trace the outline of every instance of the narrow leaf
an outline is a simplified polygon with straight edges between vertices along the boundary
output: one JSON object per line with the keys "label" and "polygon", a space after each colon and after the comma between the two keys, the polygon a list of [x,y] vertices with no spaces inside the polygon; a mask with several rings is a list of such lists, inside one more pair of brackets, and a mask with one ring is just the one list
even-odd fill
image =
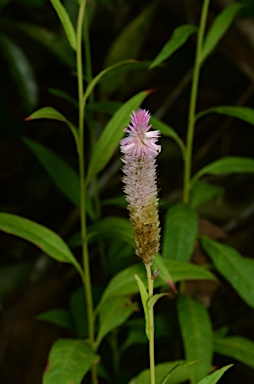
{"label": "narrow leaf", "polygon": [[149,309],[152,308],[161,297],[167,296],[170,294],[166,293],[159,293],[161,294],[156,294],[151,297],[148,301],[147,306]]}
{"label": "narrow leaf", "polygon": [[37,119],[45,119],[56,120],[61,121],[67,124],[71,131],[74,137],[76,144],[78,150],[79,146],[79,134],[76,126],[66,119],[66,117],[54,108],[50,107],[44,107],[34,112],[29,116],[25,119],[25,121],[29,121]]}
{"label": "narrow leaf", "polygon": [[38,88],[34,73],[34,71],[30,62],[24,51],[16,43],[7,36],[1,33],[0,36],[0,46],[2,54],[3,59],[7,62],[9,71],[13,78],[15,82],[22,101],[28,114],[36,105],[38,100]]}
{"label": "narrow leaf", "polygon": [[169,209],[166,215],[166,219],[163,236],[163,246],[162,244],[163,257],[185,261],[189,260],[192,254],[194,247],[197,232],[198,220],[196,212],[192,210],[189,206],[182,204],[177,204]]}
{"label": "narrow leaf", "polygon": [[254,159],[250,158],[235,157],[226,157],[215,161],[209,164],[196,173],[192,180],[192,185],[202,176],[206,174],[217,175],[229,174],[238,173],[254,173]]}
{"label": "narrow leaf", "polygon": [[118,110],[110,120],[104,129],[94,149],[88,169],[87,174],[87,183],[101,170],[102,170],[107,163],[110,159],[117,146],[119,146],[119,143],[124,134],[123,129],[126,127],[130,120],[130,114],[139,107],[142,102],[148,94],[148,91],[143,91],[134,96],[121,106]]}
{"label": "narrow leaf", "polygon": [[83,104],[85,105],[87,99],[90,95],[99,81],[106,75],[115,70],[119,67],[124,66],[130,64],[138,64],[133,60],[124,60],[122,61],[117,63],[106,68],[99,73],[88,85],[85,92],[83,99]]}
{"label": "narrow leaf", "polygon": [[97,361],[98,359],[88,342],[83,340],[65,339],[58,339],[53,345],[50,352],[48,366],[43,376],[43,384],[80,384],[83,378],[90,369],[93,363]]}
{"label": "narrow leaf", "polygon": [[215,266],[222,276],[224,276],[237,292],[242,299],[250,306],[254,309],[254,260],[242,257],[235,249],[226,245],[217,242],[207,237],[202,237],[202,244],[204,249],[211,258]]}
{"label": "narrow leaf", "polygon": [[207,375],[210,369],[212,361],[212,328],[208,312],[204,306],[199,302],[189,297],[183,295],[179,297],[178,304],[178,313],[181,331],[184,347],[186,359],[191,360],[200,360],[201,363],[191,368],[191,380],[192,384],[196,384],[200,380]]}
{"label": "narrow leaf", "polygon": [[134,276],[136,280],[138,285],[144,311],[145,319],[145,329],[146,335],[149,341],[149,323],[148,304],[148,293],[146,288],[143,282],[140,277],[136,274]]}
{"label": "narrow leaf", "polygon": [[169,378],[171,378],[174,372],[175,373],[178,369],[183,370],[181,369],[185,366],[189,366],[194,364],[198,362],[196,361],[182,361],[184,362],[180,362],[169,371],[161,383],[161,384],[165,384],[169,382]]}
{"label": "narrow leaf", "polygon": [[79,206],[80,204],[80,186],[78,174],[65,162],[57,155],[52,151],[41,144],[27,138],[22,139],[25,143],[31,150],[46,170],[56,185],[59,189],[74,205]]}
{"label": "narrow leaf", "polygon": [[61,0],[50,0],[60,20],[65,32],[71,47],[72,47],[75,52],[77,48],[76,36],[75,31],[69,16],[65,8],[60,1]]}
{"label": "narrow leaf", "polygon": [[211,53],[230,26],[235,16],[239,11],[242,7],[242,4],[233,4],[227,7],[216,17],[205,38],[203,47],[201,53],[201,57],[200,61],[203,62],[210,53]]}
{"label": "narrow leaf", "polygon": [[[210,280],[217,281],[217,278],[208,270],[201,266],[195,265],[188,262],[184,262],[179,260],[164,259],[165,266],[167,267],[171,274],[173,281],[175,282],[187,280],[194,280],[192,279],[199,280]],[[160,273],[159,276],[160,277],[164,280],[164,276],[160,276]],[[155,285],[157,284],[156,279],[155,281]]]}
{"label": "narrow leaf", "polygon": [[150,122],[153,126],[154,129],[159,130],[162,134],[163,135],[172,139],[176,142],[181,150],[183,155],[184,155],[185,151],[185,146],[182,140],[175,131],[175,130],[168,125],[162,122],[153,116],[151,116],[150,121]]}
{"label": "narrow leaf", "polygon": [[17,236],[30,242],[37,246],[40,249],[54,259],[61,262],[72,263],[81,275],[83,274],[82,269],[69,248],[66,244],[61,237],[51,230],[41,225],[30,220],[13,214],[5,213],[0,213],[0,230],[7,233]]}
{"label": "narrow leaf", "polygon": [[254,369],[254,342],[244,337],[240,336],[232,336],[230,337],[221,338],[215,337],[214,340],[214,351],[219,354],[225,356],[232,358]]}
{"label": "narrow leaf", "polygon": [[167,59],[177,50],[187,41],[190,35],[197,31],[197,27],[193,25],[184,25],[179,27],[174,30],[172,36],[152,62],[149,68],[151,69],[159,65]]}
{"label": "narrow leaf", "polygon": [[[134,311],[137,307],[136,303],[132,303],[126,296],[115,296],[110,298],[103,303],[100,307],[99,316],[99,322],[100,322],[98,334],[95,344],[96,344],[96,350],[105,336],[114,329],[118,327],[123,324]],[[118,295],[122,295],[122,292],[118,292]]]}
{"label": "narrow leaf", "polygon": [[166,259],[160,256],[160,254],[157,254],[153,262],[153,266],[158,270],[160,278],[164,280],[173,290],[175,292],[176,292],[176,288],[174,285],[172,277],[169,269],[167,264],[166,266]]}
{"label": "narrow leaf", "polygon": [[221,106],[217,107],[213,107],[205,110],[196,115],[196,120],[210,113],[217,113],[223,115],[234,117],[235,117],[248,123],[252,125],[254,125],[254,109],[248,107],[232,106]]}
{"label": "narrow leaf", "polygon": [[[156,383],[162,383],[168,373],[172,371],[170,378],[170,384],[177,384],[188,381],[191,376],[191,364],[197,363],[196,361],[190,362],[182,360],[177,360],[179,361],[166,362],[155,365]],[[139,375],[132,379],[129,384],[146,384],[150,382],[150,369],[145,369],[147,370],[142,371]],[[179,366],[180,369],[175,369]]]}
{"label": "narrow leaf", "polygon": [[124,218],[118,217],[107,217],[88,227],[88,243],[92,243],[102,238],[116,238],[124,241],[133,246],[134,246],[134,238],[133,229],[129,220]]}
{"label": "narrow leaf", "polygon": [[198,384],[216,384],[222,376],[227,370],[233,366],[234,365],[230,364],[218,370],[217,370],[208,376],[201,380]]}

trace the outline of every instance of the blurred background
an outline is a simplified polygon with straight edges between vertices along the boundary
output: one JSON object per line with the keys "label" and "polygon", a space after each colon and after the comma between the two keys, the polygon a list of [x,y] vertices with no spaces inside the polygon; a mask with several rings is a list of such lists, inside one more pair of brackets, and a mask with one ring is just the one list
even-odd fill
{"label": "blurred background", "polygon": [[[24,138],[28,138],[44,145],[78,171],[78,165],[74,142],[68,128],[59,122],[43,120],[28,122],[23,120],[35,110],[45,106],[54,106],[72,122],[77,123],[77,109],[73,100],[77,99],[75,56],[67,41],[54,10],[48,0],[0,0],[0,181],[0,210],[27,217],[54,230],[66,239],[77,232],[79,224],[79,211],[59,190]],[[104,79],[96,89],[92,102],[87,112],[87,118],[97,137],[117,106],[141,90],[154,89],[143,105],[154,115],[174,128],[185,141],[191,77],[195,52],[196,36],[192,35],[186,44],[159,68],[148,70],[148,65],[170,38],[174,29],[183,24],[198,24],[202,2],[198,0],[143,1],[127,0],[89,0],[87,6],[87,23],[89,27],[92,70],[94,76],[107,66],[123,59],[136,59],[140,61],[136,68]],[[81,283],[72,268],[52,261],[31,244],[0,232],[0,383],[40,384],[50,346],[58,337],[73,336],[73,331],[38,319],[38,315],[47,310],[75,306],[75,294]],[[244,0],[246,6],[202,68],[198,101],[198,110],[220,105],[254,106],[254,5],[252,0]],[[217,188],[216,198],[198,208],[201,217],[209,222],[209,230],[215,238],[227,238],[227,243],[235,247],[245,256],[253,257],[254,213],[254,184],[252,175],[209,178]],[[211,114],[200,120],[197,125],[194,146],[193,168],[195,172],[206,164],[223,156],[254,156],[254,131],[252,126],[239,120]],[[212,302],[211,313],[216,328],[228,324],[232,333],[238,333],[254,340],[253,312],[226,283],[208,302]],[[161,217],[163,222],[164,208],[181,199],[183,171],[181,153],[173,141],[162,137],[163,150],[159,159],[160,196],[162,200]],[[121,195],[119,151],[117,152],[99,179],[101,198],[106,199]],[[223,379],[225,383],[254,383],[254,372],[238,362],[235,368]],[[235,1],[231,0],[212,0],[209,11],[208,26],[221,10]],[[182,358],[178,339],[171,353],[165,352],[169,345],[161,345],[160,358]],[[64,0],[64,4],[75,26],[79,6],[75,0]],[[127,215],[121,204],[117,206],[102,206],[102,215]],[[102,285],[98,262],[93,258],[92,266],[95,284]],[[176,320],[172,318],[170,331],[172,339],[180,338]],[[136,362],[135,374],[141,369],[133,352],[128,356],[130,367]],[[230,363],[232,359],[215,356],[215,365]],[[104,102],[105,108],[98,108],[94,102]],[[89,139],[87,139],[87,159],[89,159]],[[78,248],[74,251],[79,258]]]}

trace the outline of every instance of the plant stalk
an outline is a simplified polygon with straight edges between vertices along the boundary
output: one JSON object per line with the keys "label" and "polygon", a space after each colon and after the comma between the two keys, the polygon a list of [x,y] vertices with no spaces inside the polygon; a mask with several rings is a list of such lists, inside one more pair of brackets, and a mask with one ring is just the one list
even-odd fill
{"label": "plant stalk", "polygon": [[[148,308],[149,328],[149,350],[150,370],[150,384],[155,384],[155,368],[154,347],[154,315],[153,306],[152,307]],[[151,264],[145,264],[147,275],[148,290],[148,294],[149,300],[153,295],[153,290],[154,280],[151,274]]]}
{"label": "plant stalk", "polygon": [[201,15],[200,24],[198,32],[196,52],[193,75],[188,116],[188,123],[187,136],[186,147],[185,160],[184,179],[183,198],[183,202],[187,204],[189,202],[190,192],[190,186],[192,166],[192,159],[193,143],[195,127],[196,117],[195,118],[196,111],[198,90],[201,64],[201,54],[203,43],[207,18],[209,7],[210,0],[204,0],[203,3]]}
{"label": "plant stalk", "polygon": [[[79,158],[80,184],[80,207],[81,211],[80,215],[81,219],[82,252],[84,273],[83,280],[87,307],[88,327],[88,337],[93,348],[94,348],[94,314],[92,293],[89,258],[87,239],[86,212],[86,197],[85,174],[84,137],[84,127],[85,111],[83,103],[83,96],[84,92],[83,85],[83,74],[82,51],[82,38],[83,26],[86,4],[86,0],[84,0],[80,5],[77,24],[77,51],[76,58],[78,85],[79,115],[79,152],[78,150]],[[92,365],[92,384],[98,384],[96,366]]]}

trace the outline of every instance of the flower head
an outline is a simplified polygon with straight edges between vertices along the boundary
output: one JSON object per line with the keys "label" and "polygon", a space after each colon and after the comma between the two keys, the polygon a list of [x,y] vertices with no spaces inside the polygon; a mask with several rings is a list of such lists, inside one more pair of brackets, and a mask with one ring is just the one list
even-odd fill
{"label": "flower head", "polygon": [[150,115],[148,111],[142,109],[138,109],[138,111],[133,113],[131,117],[131,122],[128,126],[124,131],[129,135],[121,141],[121,149],[122,153],[133,156],[138,157],[155,157],[159,153],[161,148],[159,145],[155,144],[160,134],[160,131],[152,131],[148,132],[152,125],[148,125],[150,119]]}
{"label": "flower head", "polygon": [[136,253],[146,263],[150,263],[158,251],[159,247],[160,232],[159,223],[158,210],[156,172],[156,157],[162,148],[156,142],[160,134],[159,131],[149,131],[152,125],[148,125],[150,117],[149,111],[138,109],[138,111],[133,113],[131,117],[131,122],[125,130],[128,136],[121,141],[121,152],[124,154],[122,160],[124,164],[123,169],[124,176],[123,181],[125,185],[124,190],[128,204],[128,208],[135,235]]}

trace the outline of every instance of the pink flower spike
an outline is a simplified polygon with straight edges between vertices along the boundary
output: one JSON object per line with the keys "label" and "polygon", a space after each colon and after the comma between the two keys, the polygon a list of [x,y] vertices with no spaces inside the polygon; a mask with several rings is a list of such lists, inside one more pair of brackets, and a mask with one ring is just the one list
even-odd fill
{"label": "pink flower spike", "polygon": [[123,139],[120,143],[123,156],[122,160],[124,164],[123,169],[124,176],[123,181],[125,185],[124,190],[128,204],[128,208],[132,224],[135,234],[136,254],[147,264],[151,263],[159,249],[160,232],[159,223],[157,194],[156,161],[155,159],[162,147],[156,143],[160,135],[160,131],[149,131],[151,127],[149,124],[150,116],[149,112],[143,109],[139,109],[131,115],[131,124],[124,130],[127,134],[127,137]]}

